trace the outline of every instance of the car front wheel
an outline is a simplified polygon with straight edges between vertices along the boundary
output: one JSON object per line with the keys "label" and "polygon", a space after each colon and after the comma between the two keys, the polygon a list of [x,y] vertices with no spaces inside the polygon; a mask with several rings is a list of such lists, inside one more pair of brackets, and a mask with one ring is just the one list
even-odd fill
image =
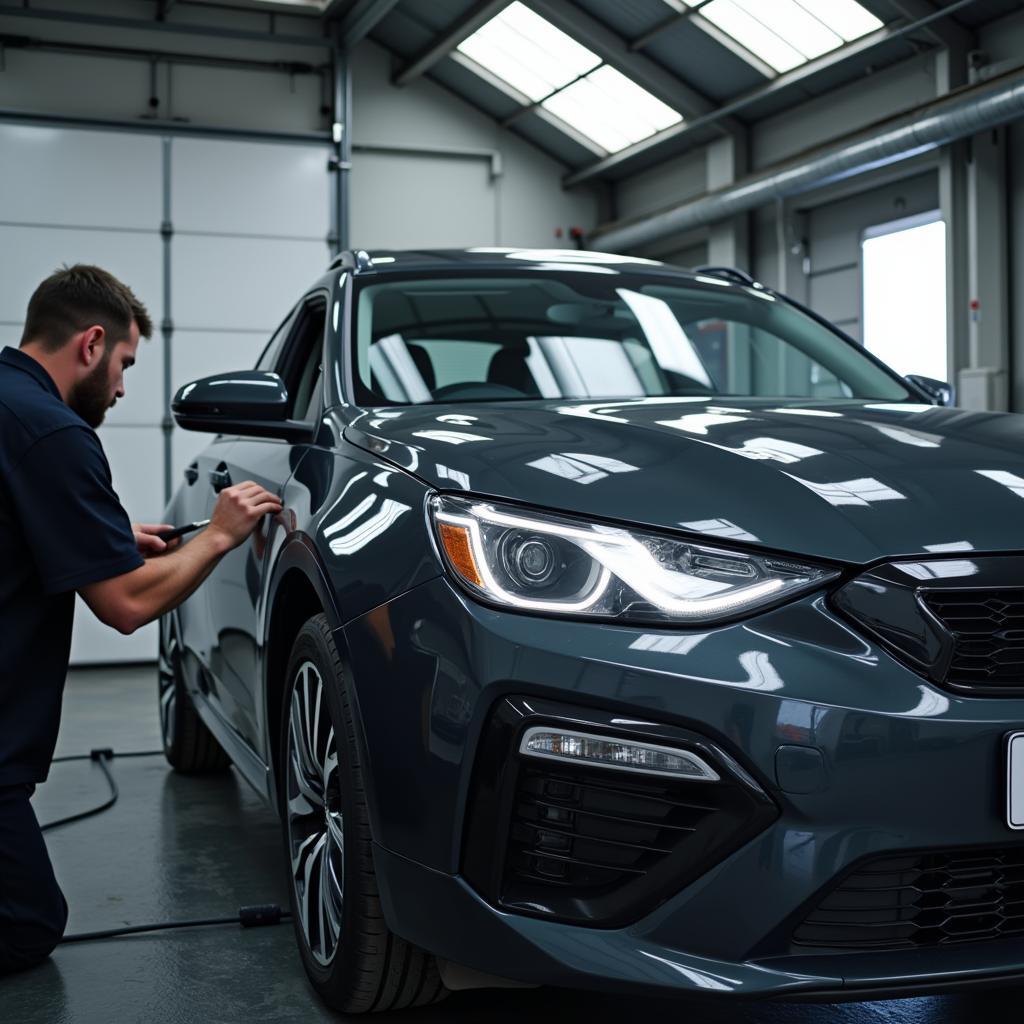
{"label": "car front wheel", "polygon": [[331,1007],[349,1013],[392,1010],[432,1003],[446,995],[434,957],[391,933],[383,918],[373,861],[362,764],[351,705],[343,677],[341,662],[325,616],[319,614],[306,622],[296,638],[289,661],[285,701],[282,718],[280,792],[292,914],[300,954],[308,976],[321,998]]}

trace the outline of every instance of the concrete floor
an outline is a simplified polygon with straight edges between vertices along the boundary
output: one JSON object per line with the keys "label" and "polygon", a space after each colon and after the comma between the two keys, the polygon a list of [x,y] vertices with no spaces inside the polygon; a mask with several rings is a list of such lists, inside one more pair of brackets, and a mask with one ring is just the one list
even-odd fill
{"label": "concrete floor", "polygon": [[[113,762],[122,797],[108,813],[51,832],[47,843],[70,906],[69,933],[174,919],[228,916],[243,904],[287,902],[277,821],[234,772],[214,780],[179,777],[158,757]],[[149,934],[61,947],[46,966],[0,981],[0,1021],[4,1024],[164,1024],[168,1022],[314,1022],[340,1019],[322,1007],[308,986],[295,950],[290,924],[248,931],[230,926]],[[492,1022],[639,1019],[687,1020],[687,1024],[972,1024],[982,1019],[1019,1019],[1022,989],[953,997],[825,1006],[689,1004],[542,989],[459,993],[435,1008],[373,1018],[430,1022],[487,1020]],[[69,680],[57,755],[84,753],[107,745],[119,751],[152,750],[159,746],[155,668],[74,670]],[[56,765],[34,800],[39,820],[46,822],[103,801],[108,791],[98,766],[84,761]]]}

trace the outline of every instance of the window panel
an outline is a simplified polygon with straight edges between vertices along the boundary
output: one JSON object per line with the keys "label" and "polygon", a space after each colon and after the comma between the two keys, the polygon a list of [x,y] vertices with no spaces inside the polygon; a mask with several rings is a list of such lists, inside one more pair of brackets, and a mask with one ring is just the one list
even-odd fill
{"label": "window panel", "polygon": [[777,35],[759,20],[751,15],[733,0],[714,0],[699,10],[702,15],[729,35],[756,56],[780,73],[795,68],[806,62],[805,56]]}
{"label": "window panel", "polygon": [[852,41],[883,27],[883,23],[855,0],[798,0],[799,4],[826,24],[846,41]]}
{"label": "window panel", "polygon": [[842,45],[843,39],[810,13],[795,0],[735,0],[744,10],[778,35],[809,59],[819,56]]}
{"label": "window panel", "polygon": [[459,45],[459,50],[535,101],[539,100],[600,64],[600,58],[516,0],[500,14],[488,22]]}
{"label": "window panel", "polygon": [[601,63],[601,59],[517,0],[458,46],[459,51],[564,122],[565,129],[579,132],[609,152],[615,152],[682,121],[682,116],[617,70]]}
{"label": "window panel", "polygon": [[711,0],[696,8],[700,14],[738,42],[755,56],[779,72],[788,71],[881,27],[883,23],[855,0]]}
{"label": "window panel", "polygon": [[572,127],[586,135],[610,152],[618,151],[682,120],[680,115],[614,69],[604,66],[582,80],[557,93],[543,103],[544,108],[555,114]]}

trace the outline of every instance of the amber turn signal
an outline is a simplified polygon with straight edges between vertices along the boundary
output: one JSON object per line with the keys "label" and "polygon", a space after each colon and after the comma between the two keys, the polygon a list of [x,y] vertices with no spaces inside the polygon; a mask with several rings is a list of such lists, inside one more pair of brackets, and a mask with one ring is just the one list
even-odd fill
{"label": "amber turn signal", "polygon": [[483,586],[483,580],[478,570],[471,546],[468,528],[443,522],[438,524],[439,535],[446,553],[452,565],[466,581],[477,586]]}

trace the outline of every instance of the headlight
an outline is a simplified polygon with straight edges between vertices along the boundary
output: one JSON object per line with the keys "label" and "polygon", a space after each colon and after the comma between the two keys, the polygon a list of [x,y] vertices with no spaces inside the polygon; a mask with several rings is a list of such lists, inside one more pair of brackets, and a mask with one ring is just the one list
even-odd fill
{"label": "headlight", "polygon": [[441,551],[449,569],[469,592],[494,604],[543,613],[651,622],[706,623],[742,615],[817,587],[838,575],[836,571],[783,558],[709,547],[638,530],[609,527],[568,516],[544,514],[480,500],[438,494],[431,499],[431,514]]}

